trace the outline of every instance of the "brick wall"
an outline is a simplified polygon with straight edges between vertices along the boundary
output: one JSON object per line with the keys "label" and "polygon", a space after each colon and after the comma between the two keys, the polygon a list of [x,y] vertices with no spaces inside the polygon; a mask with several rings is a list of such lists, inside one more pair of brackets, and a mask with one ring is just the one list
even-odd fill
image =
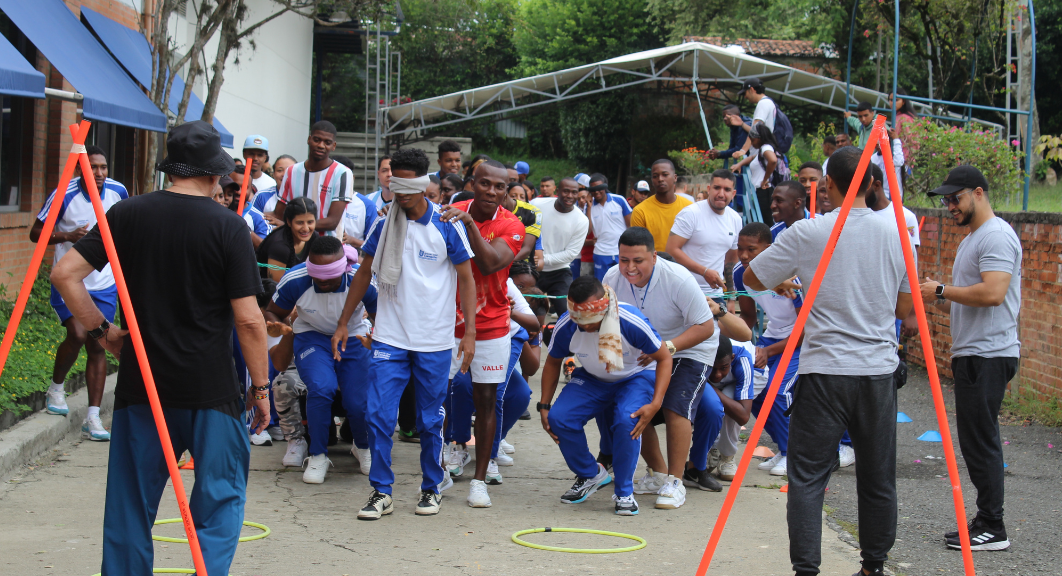
{"label": "brick wall", "polygon": [[[1016,385],[1045,397],[1062,398],[1062,301],[1062,213],[996,213],[1012,225],[1021,241],[1023,251],[1022,274],[1022,301],[1019,318],[1019,338],[1022,344],[1018,377],[1011,384],[1012,392]],[[959,243],[968,233],[968,228],[957,226],[947,212],[941,209],[913,209],[920,219],[924,217],[919,254],[919,275],[948,283],[951,277],[955,253]],[[951,377],[950,362],[950,317],[930,305],[927,311],[937,365],[942,377]],[[921,347],[917,341],[909,342],[908,359],[916,364],[925,365]]]}

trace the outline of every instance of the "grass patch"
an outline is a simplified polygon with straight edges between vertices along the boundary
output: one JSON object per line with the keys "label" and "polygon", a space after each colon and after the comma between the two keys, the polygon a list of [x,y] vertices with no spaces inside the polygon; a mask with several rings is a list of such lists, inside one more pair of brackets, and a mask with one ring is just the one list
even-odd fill
{"label": "grass patch", "polygon": [[523,161],[528,163],[531,169],[528,179],[536,186],[542,177],[551,176],[558,182],[563,178],[573,176],[581,171],[575,161],[567,158],[558,159],[553,157],[549,159],[528,157],[523,155],[507,153],[499,150],[486,149],[474,150],[475,154],[485,154],[496,160],[509,165],[514,165],[518,161]]}
{"label": "grass patch", "polygon": [[1048,427],[1062,427],[1062,402],[1056,397],[1046,399],[1035,392],[1024,387],[1020,387],[1017,393],[1005,395],[1001,409],[1001,417],[1010,423],[1027,425],[1035,422]]}
{"label": "grass patch", "polygon": [[835,509],[824,503],[823,508],[824,512],[836,523],[844,530],[847,532],[858,542],[858,526],[854,523],[835,517],[834,516]]}

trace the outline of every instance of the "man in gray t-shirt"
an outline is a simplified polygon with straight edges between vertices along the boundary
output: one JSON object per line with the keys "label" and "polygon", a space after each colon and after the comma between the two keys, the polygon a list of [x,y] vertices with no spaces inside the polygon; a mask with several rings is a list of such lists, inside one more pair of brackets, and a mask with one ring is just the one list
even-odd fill
{"label": "man in gray t-shirt", "polygon": [[[1010,546],[1003,522],[1004,482],[1002,448],[998,425],[998,415],[1007,384],[1016,374],[1020,349],[1017,333],[1017,321],[1021,300],[1022,246],[1012,227],[1003,219],[996,217],[989,202],[987,181],[978,169],[972,166],[959,166],[951,171],[942,186],[930,192],[930,196],[938,196],[958,224],[970,228],[970,234],[962,240],[956,252],[951,284],[942,284],[927,278],[920,288],[923,299],[951,312],[952,364],[956,404],[956,420],[959,443],[972,482],[977,490],[977,515],[969,525],[972,550],[1003,550]],[[957,531],[945,534],[946,545],[954,549],[961,549]]]}
{"label": "man in gray t-shirt", "polygon": [[[791,409],[787,469],[789,478],[788,515],[791,560],[797,576],[817,574],[821,558],[821,514],[825,489],[837,458],[837,444],[847,428],[859,461],[857,476],[859,527],[863,574],[880,574],[895,539],[897,515],[895,464],[896,390],[891,377],[897,365],[895,319],[907,317],[912,303],[897,227],[867,209],[865,194],[870,185],[869,170],[862,181],[809,315],[804,332],[797,385]],[[749,263],[742,280],[749,289],[799,288],[788,280],[796,275],[809,286],[840,212],[840,208],[817,218],[798,221]],[[855,176],[861,151],[847,146],[832,154],[825,182],[831,205],[840,206]]]}

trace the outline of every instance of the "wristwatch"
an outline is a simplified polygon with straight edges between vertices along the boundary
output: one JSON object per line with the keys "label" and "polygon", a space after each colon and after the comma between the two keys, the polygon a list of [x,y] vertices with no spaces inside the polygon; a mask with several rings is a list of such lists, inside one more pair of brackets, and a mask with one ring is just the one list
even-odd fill
{"label": "wristwatch", "polygon": [[551,404],[544,404],[540,402],[539,402],[537,403],[536,404],[536,411],[546,410],[550,410],[551,408]]}
{"label": "wristwatch", "polygon": [[937,299],[942,301],[945,300],[944,294],[945,284],[939,284],[936,288],[935,292]]}
{"label": "wristwatch", "polygon": [[87,332],[88,336],[89,336],[95,340],[97,340],[105,336],[110,326],[110,322],[107,320],[105,318],[100,326]]}
{"label": "wristwatch", "polygon": [[672,343],[673,342],[669,340],[664,342],[664,343],[668,350],[670,355],[674,356],[677,351],[677,350],[676,346]]}
{"label": "wristwatch", "polygon": [[718,320],[725,316],[729,311],[726,307],[721,307],[721,312],[717,315],[713,314],[713,319]]}

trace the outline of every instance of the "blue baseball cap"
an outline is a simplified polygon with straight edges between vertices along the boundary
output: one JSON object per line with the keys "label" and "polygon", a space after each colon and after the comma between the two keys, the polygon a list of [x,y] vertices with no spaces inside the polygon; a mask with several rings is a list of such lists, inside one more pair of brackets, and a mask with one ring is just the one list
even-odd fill
{"label": "blue baseball cap", "polygon": [[244,150],[251,149],[262,150],[268,152],[269,149],[268,144],[268,139],[260,135],[250,135],[245,139],[243,147]]}
{"label": "blue baseball cap", "polygon": [[515,165],[515,169],[518,174],[524,175],[528,175],[530,170],[529,163],[522,161],[518,161]]}

